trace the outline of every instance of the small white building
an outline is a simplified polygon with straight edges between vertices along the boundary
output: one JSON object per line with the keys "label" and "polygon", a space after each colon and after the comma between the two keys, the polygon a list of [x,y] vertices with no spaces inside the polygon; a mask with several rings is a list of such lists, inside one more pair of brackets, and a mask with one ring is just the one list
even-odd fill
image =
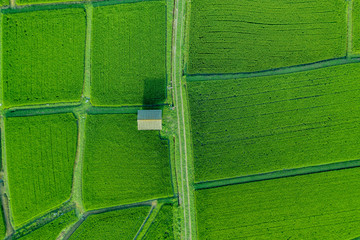
{"label": "small white building", "polygon": [[137,123],[138,121],[138,130],[162,130],[162,110],[138,110]]}

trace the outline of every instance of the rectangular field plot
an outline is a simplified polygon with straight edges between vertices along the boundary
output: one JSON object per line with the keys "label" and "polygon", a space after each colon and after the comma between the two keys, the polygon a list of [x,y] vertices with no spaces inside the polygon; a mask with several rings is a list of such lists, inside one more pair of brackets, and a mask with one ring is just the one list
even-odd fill
{"label": "rectangular field plot", "polygon": [[360,236],[360,199],[360,168],[321,173],[264,181],[229,186],[196,191],[196,214],[198,230],[198,239],[272,239],[325,239],[329,240],[350,239]]}
{"label": "rectangular field plot", "polygon": [[57,239],[58,235],[67,227],[78,220],[75,213],[75,210],[73,210],[60,216],[56,219],[55,220],[32,232],[19,239],[24,240],[52,240]]}
{"label": "rectangular field plot", "polygon": [[71,240],[105,240],[128,240],[133,239],[144,221],[150,210],[150,207],[146,206],[138,207],[120,210],[93,215],[90,215],[69,238]]}
{"label": "rectangular field plot", "polygon": [[171,205],[163,205],[159,213],[157,215],[155,219],[151,224],[143,239],[145,240],[162,239],[173,240],[174,238],[174,230],[173,213],[173,209]]}
{"label": "rectangular field plot", "polygon": [[192,0],[191,5],[189,47],[189,56],[187,68],[187,74],[229,73],[258,71],[308,63],[345,56],[346,52],[347,26],[347,10],[346,1],[340,0],[281,1],[264,0],[240,1],[236,0]]}
{"label": "rectangular field plot", "polygon": [[195,181],[202,181],[227,178],[264,172],[358,159],[360,158],[360,150],[359,146],[360,116],[360,64],[351,64],[283,75],[249,78],[242,78],[235,80],[196,81],[187,83],[190,106],[193,145],[194,143]]}
{"label": "rectangular field plot", "polygon": [[9,13],[2,15],[3,37],[2,35],[3,53],[3,98],[5,107],[62,102],[71,102],[80,100],[84,78],[84,63],[85,41],[86,18],[84,9],[80,8],[66,9],[28,12],[18,13]]}
{"label": "rectangular field plot", "polygon": [[355,54],[360,54],[360,1],[358,0],[353,0],[352,3],[353,1],[352,11],[353,9],[352,16],[352,26],[353,30],[352,35],[353,39],[352,40],[352,52]]}
{"label": "rectangular field plot", "polygon": [[10,205],[15,226],[19,226],[57,206],[69,199],[72,185],[73,165],[75,160],[77,139],[77,127],[75,117],[71,114],[58,114],[54,115],[49,115],[30,117],[17,117],[5,119],[5,136],[6,156],[10,193]]}
{"label": "rectangular field plot", "polygon": [[144,201],[157,198],[172,196],[172,191],[168,141],[159,139],[159,131],[137,131],[137,116],[134,114],[109,115],[89,115],[86,121],[86,136],[85,153],[83,176],[83,196],[86,209],[93,209]]}
{"label": "rectangular field plot", "polygon": [[91,100],[94,105],[144,105],[155,104],[163,102],[166,96],[166,70],[165,59],[166,55],[165,51],[166,41],[166,8],[165,1],[145,1],[147,2],[134,3],[95,7],[93,11],[92,42],[92,61]]}

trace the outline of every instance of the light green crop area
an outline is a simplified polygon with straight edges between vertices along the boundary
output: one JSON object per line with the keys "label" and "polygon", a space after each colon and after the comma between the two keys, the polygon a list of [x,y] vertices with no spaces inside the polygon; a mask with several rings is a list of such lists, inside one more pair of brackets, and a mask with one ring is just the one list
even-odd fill
{"label": "light green crop area", "polygon": [[343,170],[271,180],[196,191],[196,206],[198,234],[198,239],[277,239],[326,239],[330,240],[345,239],[353,239],[360,236],[360,207],[360,189],[359,168]]}
{"label": "light green crop area", "polygon": [[23,240],[52,240],[56,239],[63,229],[65,228],[76,221],[77,221],[77,216],[76,218],[75,210],[69,212],[64,214],[53,221],[34,231],[29,234],[23,237],[19,239]]}
{"label": "light green crop area", "polygon": [[242,78],[235,80],[196,81],[187,83],[191,117],[191,130],[194,147],[195,181],[202,181],[226,178],[271,171],[292,168],[359,159],[360,155],[359,141],[360,121],[360,109],[357,105],[360,101],[360,64],[357,63],[283,75],[249,78]]}
{"label": "light green crop area", "polygon": [[9,5],[9,0],[0,0],[0,6],[5,6]]}
{"label": "light green crop area", "polygon": [[191,0],[189,48],[189,56],[187,68],[187,73],[192,74],[251,72],[308,63],[346,56],[347,32],[347,5],[345,0],[311,0],[307,1],[269,0]]}
{"label": "light green crop area", "polygon": [[3,33],[2,40],[3,61],[2,65],[3,69],[3,83],[4,105],[7,107],[31,104],[42,104],[49,103],[79,101],[81,94],[84,78],[84,62],[86,21],[84,9],[78,8],[72,9],[64,9],[18,13],[4,14],[2,18]]}
{"label": "light green crop area", "polygon": [[137,131],[137,116],[134,114],[109,115],[89,115],[86,121],[86,137],[84,166],[83,177],[83,196],[86,209],[93,209],[137,202],[158,198],[172,196],[171,176],[169,156],[168,141],[160,139],[158,131]]}
{"label": "light green crop area", "polygon": [[155,104],[163,102],[166,96],[166,8],[165,1],[147,1],[144,2],[95,7],[93,11],[92,40],[92,58],[91,100],[94,105],[144,105]]}
{"label": "light green crop area", "polygon": [[148,214],[150,207],[135,207],[137,208],[132,208],[121,210],[104,213],[95,215],[90,215],[71,236],[69,240],[105,240],[132,240],[135,236],[140,227]]}
{"label": "light green crop area", "polygon": [[352,36],[352,44],[353,50],[352,48],[353,53],[358,54],[360,54],[360,1],[358,0],[352,0],[353,7],[352,8],[353,12],[352,13],[352,31],[353,29]]}
{"label": "light green crop area", "polygon": [[57,114],[55,115],[49,115],[30,117],[17,117],[5,119],[5,137],[7,165],[10,193],[10,203],[13,219],[16,227],[19,226],[57,206],[69,199],[72,185],[73,166],[75,161],[77,138],[77,131],[76,120],[72,114]]}
{"label": "light green crop area", "polygon": [[170,240],[174,239],[174,232],[173,225],[174,227],[173,218],[173,210],[171,205],[163,205],[161,209],[156,218],[152,223],[148,231],[144,237],[144,240],[158,240],[165,239]]}

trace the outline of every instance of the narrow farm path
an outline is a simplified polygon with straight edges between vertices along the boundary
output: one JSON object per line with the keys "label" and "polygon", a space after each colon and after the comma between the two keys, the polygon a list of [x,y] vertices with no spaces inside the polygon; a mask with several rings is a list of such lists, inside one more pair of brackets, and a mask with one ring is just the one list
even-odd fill
{"label": "narrow farm path", "polygon": [[182,239],[192,239],[193,232],[192,231],[191,206],[191,190],[189,181],[188,164],[188,154],[187,146],[188,146],[186,134],[186,128],[183,86],[182,81],[182,60],[183,62],[182,53],[184,36],[185,18],[185,0],[175,0],[173,20],[173,32],[172,55],[172,77],[175,100],[175,106],[177,115],[179,150],[179,159],[178,159],[180,167],[180,205],[183,211],[184,230],[182,233]]}
{"label": "narrow farm path", "polygon": [[172,197],[168,198],[165,198],[149,200],[147,201],[134,203],[130,204],[122,205],[111,207],[93,210],[84,213],[79,219],[65,234],[63,238],[63,240],[68,240],[71,236],[77,229],[86,219],[88,216],[96,214],[100,214],[112,211],[120,210],[134,207],[145,206],[153,206],[153,202],[157,200],[158,204],[165,203],[173,203],[176,199]]}
{"label": "narrow farm path", "polygon": [[243,78],[250,78],[255,77],[270,76],[286,74],[307,71],[334,66],[355,63],[360,63],[360,57],[350,58],[343,57],[343,58],[330,59],[313,63],[308,64],[285,67],[274,69],[270,69],[262,71],[254,72],[234,73],[220,74],[222,73],[216,74],[207,74],[187,75],[187,81],[199,81],[220,80],[225,80]]}
{"label": "narrow farm path", "polygon": [[139,233],[136,238],[137,239],[143,239],[146,234],[148,230],[151,226],[153,222],[156,218],[161,209],[164,204],[165,203],[159,203],[156,201],[154,201],[153,206],[154,208],[146,222],[142,227],[141,231]]}
{"label": "narrow farm path", "polygon": [[156,209],[157,205],[157,201],[153,201],[151,207],[151,208],[147,216],[140,227],[134,238],[134,240],[138,239],[142,239],[140,235],[142,233],[145,226],[149,220],[152,215],[154,214],[154,210]]}
{"label": "narrow farm path", "polygon": [[347,0],[347,36],[347,58],[350,58],[352,54],[352,45],[353,35],[352,37],[353,29],[352,18],[353,4],[353,0]]}
{"label": "narrow farm path", "polygon": [[288,177],[324,172],[329,171],[345,169],[347,168],[360,167],[360,160],[354,160],[350,161],[347,161],[335,163],[325,164],[292,169],[288,169],[270,172],[251,175],[242,176],[233,178],[224,179],[211,181],[201,182],[195,184],[195,189],[203,189],[212,188],[230,185],[244,183],[259,181],[274,179]]}

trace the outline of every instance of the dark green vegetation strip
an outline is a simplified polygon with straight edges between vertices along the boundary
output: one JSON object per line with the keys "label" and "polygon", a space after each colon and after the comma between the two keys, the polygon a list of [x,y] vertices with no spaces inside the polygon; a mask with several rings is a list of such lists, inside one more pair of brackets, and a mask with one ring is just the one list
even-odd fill
{"label": "dark green vegetation strip", "polygon": [[3,93],[4,103],[5,107],[24,105],[39,104],[61,102],[71,102],[80,100],[84,76],[84,58],[86,21],[84,8],[76,8],[74,9],[64,9],[45,11],[39,11],[26,13],[6,14],[3,15],[3,34],[2,38],[3,50]]}
{"label": "dark green vegetation strip", "polygon": [[25,236],[20,238],[22,240],[52,240],[56,239],[63,229],[67,227],[71,224],[77,221],[77,218],[74,210],[71,211],[66,213],[58,217],[58,218],[51,222]]}
{"label": "dark green vegetation strip", "polygon": [[271,69],[262,71],[252,72],[221,74],[201,74],[187,75],[186,78],[187,81],[199,81],[220,80],[231,80],[241,78],[259,77],[266,76],[271,76],[285,74],[301,72],[334,66],[355,63],[360,63],[360,58],[346,58],[344,57],[342,58],[326,60],[314,63],[279,68],[277,69]]}
{"label": "dark green vegetation strip", "polygon": [[250,72],[309,63],[346,56],[347,32],[347,3],[343,0],[325,0],[291,1],[283,0],[277,1],[267,0],[240,1],[236,0],[192,0],[191,5],[189,48],[189,53],[187,69],[188,74],[224,73]]}
{"label": "dark green vegetation strip", "polygon": [[352,53],[356,54],[360,54],[360,1],[358,0],[352,0],[352,5],[353,3],[352,10],[353,10],[352,15],[352,39]]}
{"label": "dark green vegetation strip", "polygon": [[174,239],[174,232],[173,213],[173,209],[171,205],[163,205],[160,211],[157,215],[155,220],[151,223],[150,227],[146,233],[143,239],[146,240],[162,239],[166,239],[170,240]]}
{"label": "dark green vegetation strip", "polygon": [[150,208],[149,206],[140,207],[132,208],[109,212],[101,214],[91,215],[83,222],[75,232],[71,235],[70,240],[86,240],[90,239],[95,240],[101,240],[105,239],[110,240],[133,239],[149,212]]}
{"label": "dark green vegetation strip", "polygon": [[2,240],[5,236],[6,232],[6,225],[4,217],[4,210],[2,206],[2,205],[1,203],[0,210],[0,237]]}
{"label": "dark green vegetation strip", "polygon": [[360,168],[349,169],[271,180],[196,191],[196,205],[199,239],[330,239],[350,239],[360,235],[360,199]]}
{"label": "dark green vegetation strip", "polygon": [[13,219],[16,227],[58,206],[69,198],[71,194],[73,166],[76,152],[77,132],[76,120],[72,114],[61,114],[57,115],[51,115],[31,117],[23,117],[9,118],[5,119],[5,133],[7,156],[7,164],[9,184],[11,201],[10,201]]}
{"label": "dark green vegetation strip", "polygon": [[147,1],[142,3],[123,4],[100,7],[94,7],[93,12],[92,41],[91,90],[91,102],[95,105],[106,105],[110,106],[121,105],[146,105],[157,104],[163,102],[166,96],[166,68],[165,64],[166,50],[166,6],[164,1],[160,2],[156,1]]}
{"label": "dark green vegetation strip", "polygon": [[360,64],[350,64],[309,71],[283,75],[222,81],[207,81],[187,82],[189,98],[194,149],[195,173],[196,181],[206,181],[294,168],[360,159],[360,151],[358,147],[360,126],[360,109],[358,105],[360,98]]}
{"label": "dark green vegetation strip", "polygon": [[151,199],[172,196],[171,178],[168,143],[168,140],[160,140],[158,131],[137,131],[137,118],[135,114],[122,114],[118,115],[112,114],[110,115],[88,115],[86,122],[86,133],[85,154],[83,174],[83,195],[85,208],[89,210],[99,208],[109,207],[117,205],[139,202]]}
{"label": "dark green vegetation strip", "polygon": [[338,170],[347,168],[360,167],[360,160],[351,161],[336,163],[326,164],[322,165],[306,167],[294,169],[288,169],[266,173],[257,174],[245,176],[234,178],[224,179],[212,181],[196,183],[195,185],[195,189],[201,189],[218,187],[237,184],[241,183],[245,183],[266,180],[293,176],[309,174],[330,171],[334,170]]}

